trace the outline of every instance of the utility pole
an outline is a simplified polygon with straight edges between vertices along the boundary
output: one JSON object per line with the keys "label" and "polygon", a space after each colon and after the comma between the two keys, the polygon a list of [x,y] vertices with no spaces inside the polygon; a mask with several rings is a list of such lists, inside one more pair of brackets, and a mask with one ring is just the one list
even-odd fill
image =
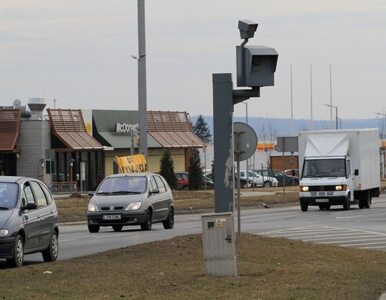
{"label": "utility pole", "polygon": [[145,24],[145,0],[138,0],[137,4],[138,8],[138,56],[137,60],[138,64],[138,99],[140,138],[139,153],[145,154],[146,160],[148,156],[147,137],[147,128],[148,130],[146,112],[147,114],[147,106],[146,83],[146,47]]}

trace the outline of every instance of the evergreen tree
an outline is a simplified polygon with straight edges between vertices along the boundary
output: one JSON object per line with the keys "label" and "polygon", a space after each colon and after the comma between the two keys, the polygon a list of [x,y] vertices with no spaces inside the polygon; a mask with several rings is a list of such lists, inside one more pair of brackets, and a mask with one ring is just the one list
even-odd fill
{"label": "evergreen tree", "polygon": [[204,119],[202,115],[199,115],[198,119],[197,119],[195,124],[193,127],[193,132],[199,137],[206,143],[208,143],[212,141],[212,136],[210,132],[209,128],[206,121]]}
{"label": "evergreen tree", "polygon": [[167,182],[172,189],[175,189],[177,184],[177,180],[174,171],[174,163],[169,150],[166,150],[163,155],[160,162],[160,175],[164,177]]}
{"label": "evergreen tree", "polygon": [[203,184],[202,172],[200,158],[199,152],[197,148],[193,148],[192,153],[192,155],[190,161],[188,179],[189,177],[189,189],[192,190],[197,190],[201,188]]}

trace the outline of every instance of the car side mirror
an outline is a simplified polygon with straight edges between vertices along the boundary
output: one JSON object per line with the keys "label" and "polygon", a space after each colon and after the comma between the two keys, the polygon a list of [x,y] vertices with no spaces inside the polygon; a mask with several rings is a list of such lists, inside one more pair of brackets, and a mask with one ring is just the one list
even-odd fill
{"label": "car side mirror", "polygon": [[33,210],[37,208],[37,207],[36,203],[27,203],[26,205],[22,207],[22,211],[29,210]]}
{"label": "car side mirror", "polygon": [[359,174],[359,169],[355,169],[354,174],[356,176],[360,175]]}
{"label": "car side mirror", "polygon": [[93,195],[94,197],[95,192],[91,191],[89,191],[88,194],[88,196],[92,197]]}

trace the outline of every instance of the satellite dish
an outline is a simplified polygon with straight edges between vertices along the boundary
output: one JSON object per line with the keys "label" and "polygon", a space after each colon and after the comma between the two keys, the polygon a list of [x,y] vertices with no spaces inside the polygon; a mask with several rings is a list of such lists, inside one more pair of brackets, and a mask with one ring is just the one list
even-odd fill
{"label": "satellite dish", "polygon": [[257,146],[257,136],[255,132],[252,127],[245,123],[241,122],[234,122],[234,148],[235,160],[241,161],[246,160],[254,154],[256,150]]}
{"label": "satellite dish", "polygon": [[21,101],[19,99],[15,99],[13,102],[13,106],[16,107],[20,107],[21,105]]}

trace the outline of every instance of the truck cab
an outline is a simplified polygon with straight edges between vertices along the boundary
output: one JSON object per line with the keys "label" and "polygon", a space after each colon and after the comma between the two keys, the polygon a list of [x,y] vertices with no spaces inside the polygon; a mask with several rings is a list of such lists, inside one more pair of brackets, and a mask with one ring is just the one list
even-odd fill
{"label": "truck cab", "polygon": [[321,210],[325,209],[329,209],[331,205],[342,205],[345,210],[349,209],[352,202],[354,202],[354,180],[351,168],[350,158],[345,156],[327,157],[306,157],[303,164],[302,174],[300,182],[300,202],[302,211],[307,211],[309,205],[318,205]]}

